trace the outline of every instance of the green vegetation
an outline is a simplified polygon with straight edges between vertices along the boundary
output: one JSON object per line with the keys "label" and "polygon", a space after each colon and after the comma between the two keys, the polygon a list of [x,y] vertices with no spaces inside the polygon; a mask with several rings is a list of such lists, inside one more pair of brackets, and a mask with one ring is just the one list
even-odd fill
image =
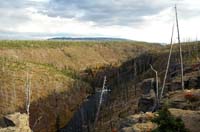
{"label": "green vegetation", "polygon": [[185,127],[184,122],[180,119],[182,118],[176,118],[169,113],[171,112],[169,112],[167,107],[166,106],[164,107],[158,112],[159,116],[153,119],[152,122],[157,123],[159,125],[157,129],[156,129],[151,132],[189,132]]}
{"label": "green vegetation", "polygon": [[41,41],[37,40],[33,41],[27,40],[3,40],[1,41],[0,42],[0,47],[3,48],[57,48],[65,46],[68,46],[73,44],[74,45],[82,45],[84,43],[84,45],[90,45],[93,43],[86,42],[78,42],[62,41],[55,41],[39,40]]}

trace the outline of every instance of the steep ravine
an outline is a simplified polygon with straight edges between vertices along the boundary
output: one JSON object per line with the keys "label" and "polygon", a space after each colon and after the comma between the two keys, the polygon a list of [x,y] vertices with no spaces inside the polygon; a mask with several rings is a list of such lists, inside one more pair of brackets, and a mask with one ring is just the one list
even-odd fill
{"label": "steep ravine", "polygon": [[[111,101],[108,101],[104,107],[105,108],[102,108],[101,118],[97,127],[97,132],[107,132],[114,131],[114,127],[115,128],[119,127],[120,123],[120,120],[129,115],[134,114],[138,112],[138,108],[137,104],[141,94],[142,94],[140,90],[140,85],[144,78],[145,79],[155,77],[155,73],[149,68],[149,64],[152,64],[157,71],[158,69],[158,73],[160,78],[161,84],[163,78],[165,69],[166,67],[167,59],[169,51],[168,47],[164,47],[166,48],[163,48],[162,52],[157,53],[155,52],[151,54],[146,54],[147,56],[139,61],[145,62],[147,63],[140,63],[140,69],[139,67],[135,68],[139,71],[145,71],[139,73],[141,74],[137,74],[137,78],[133,78],[130,80],[124,83],[119,83],[119,86],[115,86],[115,88],[111,94]],[[189,67],[193,67],[194,68],[198,66],[199,66],[199,47],[198,42],[196,43],[192,43],[184,44],[183,47],[183,52],[184,66],[185,70]],[[177,76],[181,75],[179,74],[180,68],[176,69],[173,69],[180,65],[179,58],[179,53],[177,45],[176,44],[174,50],[172,54],[172,58],[170,64],[170,73],[176,71],[174,72],[179,72]],[[134,70],[130,70],[129,73],[133,75],[134,74]],[[189,79],[188,78],[185,71],[185,73],[185,79]],[[171,73],[168,77],[169,80],[171,77]],[[130,75],[126,75],[127,78]],[[184,81],[188,83],[188,80]],[[150,58],[152,59],[147,59]]]}
{"label": "steep ravine", "polygon": [[[112,91],[104,94],[103,99],[103,105],[107,105],[112,103],[111,96],[113,96],[113,92],[119,90],[119,85],[125,84],[131,81],[132,80],[136,79],[135,76],[143,73],[149,69],[149,64],[151,64],[155,62],[156,58],[156,56],[152,54],[148,53],[145,53],[133,59],[129,60],[125,62],[119,67],[112,67],[111,65],[107,67],[100,68],[98,72],[97,69],[87,69],[84,73],[88,76],[84,76],[86,81],[90,81],[93,88],[97,88],[93,90],[93,94],[88,97],[78,109],[75,113],[73,117],[67,125],[58,131],[63,132],[93,132],[96,126],[94,126],[94,122],[96,114],[97,107],[99,102],[100,94],[104,76],[108,77],[107,78],[106,88],[107,88]],[[122,89],[119,91],[123,92],[127,89]],[[134,74],[135,70],[136,67],[137,71],[137,74]]]}
{"label": "steep ravine", "polygon": [[[1,119],[5,115],[16,112],[25,112],[27,72],[29,76],[28,82],[31,82],[31,96],[30,119],[30,127],[36,132],[53,132],[70,124],[69,122],[74,119],[75,112],[81,110],[84,103],[93,96],[96,90],[102,89],[103,78],[106,74],[108,80],[106,84],[111,91],[108,95],[108,98],[104,105],[105,109],[102,110],[97,128],[101,128],[105,132],[103,128],[105,126],[104,123],[108,126],[114,126],[117,119],[112,119],[112,124],[109,120],[111,114],[122,117],[130,111],[131,111],[136,103],[134,99],[139,94],[139,90],[135,97],[135,83],[139,82],[145,78],[152,77],[154,76],[153,72],[149,69],[149,64],[152,64],[159,71],[159,75],[163,75],[163,70],[165,67],[168,53],[168,49],[158,45],[134,42],[100,43],[101,42],[89,44],[86,42],[81,43],[61,42],[25,42],[16,44],[12,41],[7,45],[0,45],[0,70],[1,74],[0,79],[0,115]],[[187,45],[183,47],[184,56],[184,62],[190,63],[198,61],[198,50],[191,53]],[[172,62],[178,63],[178,56],[177,52],[174,52]],[[115,105],[119,106],[119,111],[115,112]],[[1,126],[4,122],[0,122]],[[91,126],[93,126],[91,121]]]}

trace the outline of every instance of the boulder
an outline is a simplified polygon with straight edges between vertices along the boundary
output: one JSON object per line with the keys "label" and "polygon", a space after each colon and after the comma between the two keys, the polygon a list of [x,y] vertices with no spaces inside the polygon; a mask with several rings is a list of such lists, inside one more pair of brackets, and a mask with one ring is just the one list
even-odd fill
{"label": "boulder", "polygon": [[15,113],[4,117],[4,121],[6,126],[6,128],[2,128],[1,127],[0,132],[32,132],[29,126],[29,116],[26,114]]}
{"label": "boulder", "polygon": [[150,122],[142,123],[138,123],[134,125],[133,124],[132,130],[133,128],[133,132],[150,132],[155,129],[157,128],[157,124],[153,123],[149,121]]}
{"label": "boulder", "polygon": [[152,119],[156,116],[158,116],[154,113],[148,112],[144,113],[142,113],[129,116],[123,121],[124,122],[120,124],[122,125],[120,131],[121,132],[149,132],[158,127],[157,126],[156,124],[151,122],[151,118]]}
{"label": "boulder", "polygon": [[119,131],[122,132],[134,132],[133,128],[131,127],[126,127],[124,128],[123,128]]}
{"label": "boulder", "polygon": [[186,128],[189,129],[190,132],[200,132],[200,111],[184,110],[180,109],[170,108],[169,110],[172,115],[176,117],[180,117],[183,121],[185,125]]}
{"label": "boulder", "polygon": [[138,106],[138,110],[144,112],[149,112],[154,110],[156,106],[156,97],[155,93],[153,89],[152,88],[148,94],[143,94],[139,100]]}

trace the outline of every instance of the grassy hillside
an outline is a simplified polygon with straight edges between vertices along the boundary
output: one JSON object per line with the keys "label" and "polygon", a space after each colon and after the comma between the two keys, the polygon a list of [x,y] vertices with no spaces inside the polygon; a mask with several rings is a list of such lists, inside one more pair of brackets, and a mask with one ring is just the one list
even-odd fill
{"label": "grassy hillside", "polygon": [[0,41],[0,56],[5,56],[9,58],[14,58],[21,61],[27,61],[35,63],[51,65],[59,69],[67,69],[82,70],[87,67],[94,66],[102,66],[106,64],[119,64],[124,61],[125,61],[129,58],[132,58],[146,51],[155,49],[155,47],[160,48],[160,45],[156,45],[139,42],[125,42],[121,41],[117,42],[82,42],[60,41]]}

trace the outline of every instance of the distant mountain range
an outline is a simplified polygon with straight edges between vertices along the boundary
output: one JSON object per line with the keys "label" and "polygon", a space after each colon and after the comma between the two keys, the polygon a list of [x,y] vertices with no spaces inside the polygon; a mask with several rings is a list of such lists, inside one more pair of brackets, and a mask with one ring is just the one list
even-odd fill
{"label": "distant mountain range", "polygon": [[102,37],[79,37],[75,38],[69,37],[53,37],[55,38],[50,38],[47,40],[64,40],[68,41],[66,40],[73,41],[130,41],[132,40],[120,38],[116,38]]}

